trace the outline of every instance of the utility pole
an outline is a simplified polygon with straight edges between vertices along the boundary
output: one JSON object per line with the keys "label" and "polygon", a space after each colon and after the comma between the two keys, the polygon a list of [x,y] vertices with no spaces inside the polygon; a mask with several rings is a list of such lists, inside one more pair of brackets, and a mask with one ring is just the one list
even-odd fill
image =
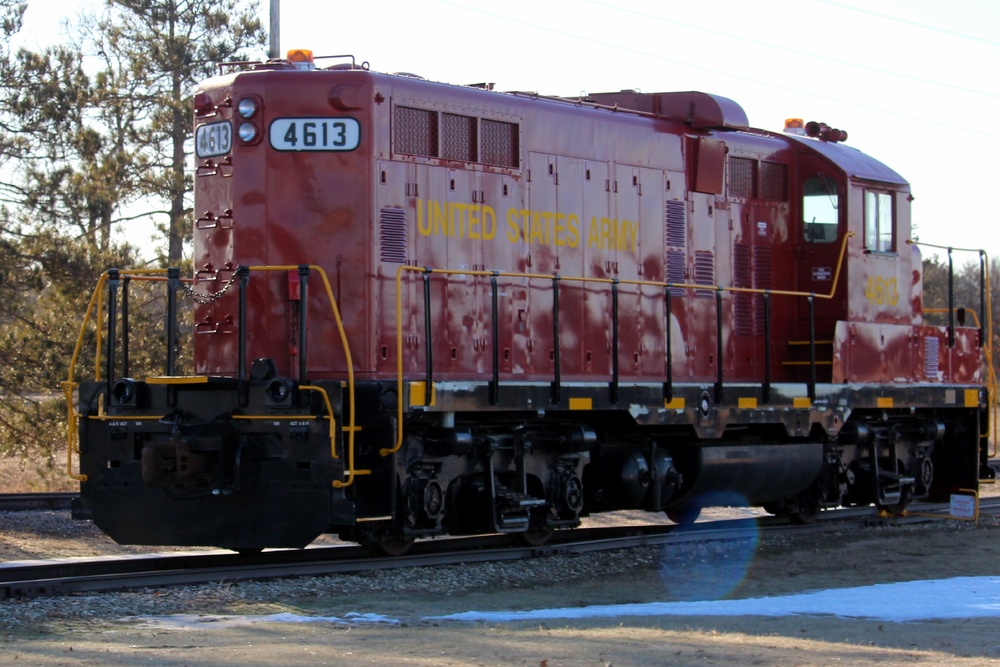
{"label": "utility pole", "polygon": [[269,41],[269,58],[273,59],[281,57],[280,46],[280,0],[270,0],[270,18]]}

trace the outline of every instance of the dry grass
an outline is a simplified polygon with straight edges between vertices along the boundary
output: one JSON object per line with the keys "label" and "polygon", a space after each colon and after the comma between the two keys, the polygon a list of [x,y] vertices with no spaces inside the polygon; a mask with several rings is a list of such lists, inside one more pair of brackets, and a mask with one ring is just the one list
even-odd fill
{"label": "dry grass", "polygon": [[73,491],[78,490],[78,483],[66,474],[66,457],[64,449],[51,460],[47,458],[23,459],[18,457],[6,456],[0,457],[0,493],[52,492]]}

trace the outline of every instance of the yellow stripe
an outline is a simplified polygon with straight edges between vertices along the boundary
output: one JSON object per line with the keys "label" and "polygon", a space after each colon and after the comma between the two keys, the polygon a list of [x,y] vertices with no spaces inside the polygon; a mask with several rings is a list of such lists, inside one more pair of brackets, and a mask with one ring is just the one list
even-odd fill
{"label": "yellow stripe", "polygon": [[164,415],[127,416],[119,415],[113,416],[101,414],[99,415],[89,415],[85,418],[92,420],[105,421],[121,421],[158,420],[163,419]]}
{"label": "yellow stripe", "polygon": [[877,397],[877,407],[882,408],[891,408],[894,406],[894,402],[893,398],[889,397]]}
{"label": "yellow stripe", "polygon": [[740,397],[738,400],[738,404],[739,408],[744,409],[752,409],[757,408],[757,399],[752,397]]}
{"label": "yellow stripe", "polygon": [[811,408],[812,404],[810,399],[807,397],[797,397],[793,399],[793,408]]}
{"label": "yellow stripe", "polygon": [[569,399],[569,410],[592,410],[592,398],[582,398],[578,397]]}
{"label": "yellow stripe", "polygon": [[147,377],[144,381],[148,384],[163,385],[186,384],[203,384],[208,382],[207,376],[155,376],[153,377]]}
{"label": "yellow stripe", "polygon": [[965,392],[965,407],[979,407],[979,389],[966,389]]}
{"label": "yellow stripe", "polygon": [[665,409],[679,409],[677,410],[685,409],[686,405],[685,399],[681,397],[676,397],[669,401],[664,400],[664,405]]}
{"label": "yellow stripe", "polygon": [[[411,407],[420,407],[425,406],[426,400],[426,382],[414,382],[410,383],[410,403]],[[431,395],[430,406],[436,405],[436,393],[432,386]]]}
{"label": "yellow stripe", "polygon": [[[281,421],[286,420],[315,420],[318,418],[314,415],[305,414],[307,415],[233,415],[232,419],[243,420]],[[325,419],[329,419],[329,415],[323,418]]]}

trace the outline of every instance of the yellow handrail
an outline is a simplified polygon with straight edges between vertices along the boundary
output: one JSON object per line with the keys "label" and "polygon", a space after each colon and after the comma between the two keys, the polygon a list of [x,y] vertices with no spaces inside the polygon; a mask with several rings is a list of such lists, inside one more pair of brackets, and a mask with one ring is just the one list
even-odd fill
{"label": "yellow handrail", "polygon": [[941,314],[962,309],[972,316],[974,323],[973,328],[979,328],[981,325],[978,314],[974,309],[961,306],[951,309],[945,307],[937,308],[923,308],[923,314]]}
{"label": "yellow handrail", "polygon": [[[915,241],[909,238],[906,244],[951,251],[972,252],[979,254],[984,259],[985,301],[984,308],[986,315],[985,332],[982,343],[985,356],[985,363],[987,374],[987,401],[992,418],[985,433],[980,436],[989,438],[991,425],[993,435],[987,457],[995,458],[998,452],[999,438],[997,395],[998,391],[998,379],[994,363],[992,333],[992,299],[990,262],[988,253],[982,249],[958,248]],[[982,328],[975,310],[970,310],[976,317],[978,325]],[[935,312],[939,309],[925,309],[925,312]],[[948,312],[946,307],[942,312]]]}
{"label": "yellow handrail", "polygon": [[[723,292],[761,294],[826,299],[832,299],[836,293],[849,239],[855,236],[855,232],[847,232],[843,238],[840,250],[836,269],[829,293],[825,294],[782,290],[734,287],[625,279],[574,277],[561,275],[496,271],[437,269],[426,267],[400,266],[396,273],[397,393],[397,437],[393,447],[380,449],[380,455],[384,457],[397,453],[401,449],[404,437],[403,418],[403,345],[402,322],[402,277],[405,272],[428,274],[515,278],[526,279],[558,280],[563,283],[570,282],[645,286],[664,288],[676,288]],[[433,387],[426,387],[426,392],[433,392]]]}
{"label": "yellow handrail", "polygon": [[320,393],[322,399],[328,412],[329,426],[329,435],[331,451],[331,456],[334,460],[339,458],[336,451],[335,441],[335,421],[334,414],[328,394],[325,389],[319,386],[309,385],[300,385],[299,389],[303,391],[314,391]]}
{"label": "yellow handrail", "polygon": [[[101,331],[103,327],[103,315],[97,305],[103,303],[103,289],[110,272],[104,271],[99,278],[84,317],[68,370],[68,378],[62,385],[68,406],[67,443],[68,447],[67,462],[67,475],[82,482],[87,479],[86,475],[73,474],[72,456],[79,453],[77,431],[74,425],[81,415],[75,408],[72,397],[73,392],[78,385],[74,380],[75,371],[87,329],[96,309],[98,313],[97,327],[98,333],[95,378],[100,381],[101,353]],[[324,269],[317,265],[309,265],[310,270],[316,271],[322,279],[332,310],[344,351],[348,377],[348,425],[342,429],[348,433],[348,467],[346,480],[333,480],[333,487],[342,488],[352,484],[356,474],[363,474],[370,471],[355,470],[354,465],[355,433],[357,429],[355,423],[355,399],[353,362],[347,337],[329,279]],[[308,385],[299,388],[320,392],[330,416],[331,454],[336,459],[334,414],[327,392],[319,387]],[[153,276],[167,274],[167,269],[120,270],[119,276],[140,277],[149,279]],[[284,265],[280,266],[250,266],[250,271],[289,271],[298,269],[300,265]]]}

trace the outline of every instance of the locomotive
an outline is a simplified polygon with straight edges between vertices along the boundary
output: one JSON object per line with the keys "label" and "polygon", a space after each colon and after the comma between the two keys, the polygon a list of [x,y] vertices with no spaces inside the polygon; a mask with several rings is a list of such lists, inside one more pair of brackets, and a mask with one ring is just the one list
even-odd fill
{"label": "locomotive", "polygon": [[[532,545],[596,512],[641,508],[686,524],[722,497],[808,523],[825,507],[872,504],[898,512],[914,499],[942,500],[958,489],[975,490],[987,464],[990,390],[983,331],[950,311],[946,326],[924,323],[921,252],[910,238],[911,188],[892,168],[843,143],[847,133],[822,123],[793,121],[784,133],[752,128],[737,102],[702,92],[641,93],[629,90],[567,98],[435,82],[410,74],[380,74],[349,56],[333,56],[320,66],[309,51],[293,51],[284,59],[225,65],[194,92],[195,160],[194,273],[110,270],[103,275],[82,333],[96,329],[99,360],[92,379],[68,381],[70,474],[81,481],[73,517],[90,520],[121,544],[217,546],[241,551],[305,546],[324,532],[398,554],[419,537],[506,532]],[[164,375],[130,378],[128,290],[142,279],[166,288]],[[191,372],[177,373],[179,330],[190,330]],[[193,322],[178,322],[176,302],[194,298]]]}

